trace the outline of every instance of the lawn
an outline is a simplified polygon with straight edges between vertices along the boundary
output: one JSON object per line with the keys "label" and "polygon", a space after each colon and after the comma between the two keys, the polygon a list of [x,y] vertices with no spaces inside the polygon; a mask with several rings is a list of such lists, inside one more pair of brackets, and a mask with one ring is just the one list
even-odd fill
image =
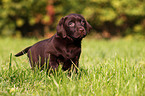
{"label": "lawn", "polygon": [[[40,40],[32,39],[24,39],[4,38],[0,38],[0,95],[9,96],[7,95],[26,96],[32,95],[43,96],[60,96],[58,95],[65,96],[113,96],[145,96],[145,40],[127,40],[123,39],[106,41],[107,40],[103,40],[89,39],[85,38],[82,43],[82,52],[80,60],[80,65],[78,74],[73,74],[69,77],[67,72],[61,71],[60,67],[57,72],[47,75],[46,70],[42,71],[36,70],[35,72],[31,70],[27,56],[25,55],[17,58],[13,56],[16,53],[20,51],[26,47],[33,44]],[[12,52],[12,56],[11,55]]]}

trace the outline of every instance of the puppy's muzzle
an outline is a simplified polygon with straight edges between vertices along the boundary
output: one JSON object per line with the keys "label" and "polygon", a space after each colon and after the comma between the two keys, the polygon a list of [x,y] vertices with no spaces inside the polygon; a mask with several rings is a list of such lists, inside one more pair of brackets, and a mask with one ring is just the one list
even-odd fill
{"label": "puppy's muzzle", "polygon": [[85,27],[79,27],[78,30],[82,38],[83,37],[87,35],[87,34],[84,28]]}

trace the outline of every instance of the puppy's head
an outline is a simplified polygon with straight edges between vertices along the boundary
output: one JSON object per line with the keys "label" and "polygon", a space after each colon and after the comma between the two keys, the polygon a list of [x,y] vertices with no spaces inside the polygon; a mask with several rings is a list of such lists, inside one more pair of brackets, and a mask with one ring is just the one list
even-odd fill
{"label": "puppy's head", "polygon": [[91,26],[84,18],[84,17],[78,14],[71,14],[62,18],[61,19],[59,22],[59,24],[57,26],[57,34],[63,38],[70,37],[73,39],[80,39],[84,37],[85,37],[92,27]]}

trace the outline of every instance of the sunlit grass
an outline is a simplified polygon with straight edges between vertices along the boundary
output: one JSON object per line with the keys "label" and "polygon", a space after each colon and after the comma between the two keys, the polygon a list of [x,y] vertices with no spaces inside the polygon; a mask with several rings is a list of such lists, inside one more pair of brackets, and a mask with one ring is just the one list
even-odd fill
{"label": "sunlit grass", "polygon": [[[33,39],[19,39],[5,38],[1,38],[0,41],[0,95],[38,95],[43,96],[47,95],[54,96],[58,95],[65,96],[79,96],[77,95],[86,96],[98,95],[101,96],[111,95],[122,96],[122,95],[129,96],[136,96],[145,95],[145,46],[144,41],[140,41],[132,40],[129,41],[125,40],[116,40],[110,41],[102,40],[88,39],[84,39],[82,43],[82,55],[81,53],[79,72],[78,74],[72,74],[70,77],[67,72],[62,71],[61,68],[56,72],[50,75],[47,75],[46,71],[40,71],[38,70],[34,72],[30,68],[29,61],[26,55],[22,56],[18,58],[14,57],[13,55],[26,47],[33,44],[39,40]],[[11,53],[12,53],[12,57],[10,58]],[[11,63],[10,61],[11,58]]]}

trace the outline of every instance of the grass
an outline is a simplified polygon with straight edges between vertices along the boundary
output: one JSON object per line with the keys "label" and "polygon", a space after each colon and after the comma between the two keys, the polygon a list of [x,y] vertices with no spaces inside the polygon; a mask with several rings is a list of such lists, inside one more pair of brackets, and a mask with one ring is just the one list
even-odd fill
{"label": "grass", "polygon": [[77,74],[73,74],[70,76],[67,75],[67,72],[62,71],[60,67],[57,72],[47,76],[46,71],[40,71],[38,70],[34,72],[30,69],[29,61],[26,55],[18,58],[14,57],[13,55],[28,46],[33,44],[39,40],[32,39],[21,39],[5,38],[1,38],[0,41],[0,95],[6,96],[13,95],[19,96],[17,95],[26,96],[32,95],[43,96],[49,95],[48,96],[105,96],[113,96],[111,95],[120,96],[145,96],[145,46],[144,41],[138,40],[139,41],[133,40],[129,40],[129,41],[121,39],[122,40],[114,40],[110,41],[102,40],[88,39],[84,39],[82,43],[82,52],[80,60],[80,68],[79,66],[80,72]]}

